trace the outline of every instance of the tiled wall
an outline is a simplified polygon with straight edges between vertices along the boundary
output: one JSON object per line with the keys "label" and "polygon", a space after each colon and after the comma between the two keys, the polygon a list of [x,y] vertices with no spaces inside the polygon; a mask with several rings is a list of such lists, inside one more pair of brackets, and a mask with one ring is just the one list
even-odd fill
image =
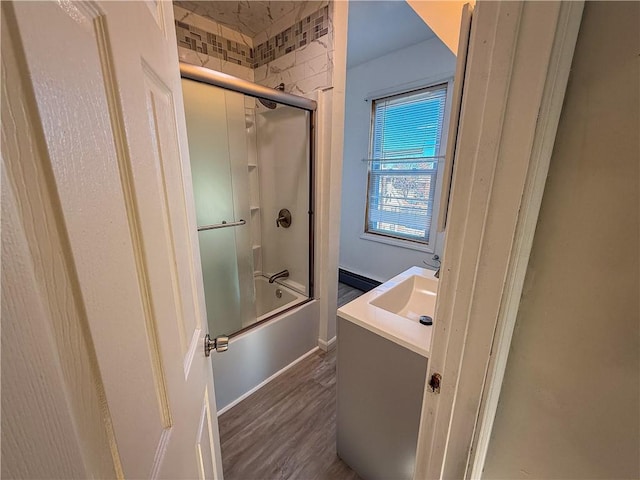
{"label": "tiled wall", "polygon": [[332,36],[331,7],[327,1],[301,1],[294,11],[272,22],[271,26],[252,38],[217,22],[193,13],[179,6],[174,5],[179,56],[181,61],[217,70],[264,85],[272,87],[281,83],[285,83],[285,91],[306,96],[313,96],[315,90],[332,85]]}
{"label": "tiled wall", "polygon": [[254,68],[264,65],[280,57],[306,45],[319,38],[328,34],[329,24],[329,19],[328,6],[325,6],[301,20],[255,47],[255,59]]}
{"label": "tiled wall", "polygon": [[[251,57],[251,50],[253,46],[253,41],[250,37],[207,18],[195,14],[181,7],[173,5],[176,29],[179,59],[184,62],[223,72],[250,81],[254,81],[253,64]],[[247,60],[247,51],[249,55]]]}
{"label": "tiled wall", "polygon": [[175,19],[176,30],[178,45],[209,56],[238,64],[250,68],[255,68],[254,51],[250,46],[223,37],[219,34],[216,34]]}

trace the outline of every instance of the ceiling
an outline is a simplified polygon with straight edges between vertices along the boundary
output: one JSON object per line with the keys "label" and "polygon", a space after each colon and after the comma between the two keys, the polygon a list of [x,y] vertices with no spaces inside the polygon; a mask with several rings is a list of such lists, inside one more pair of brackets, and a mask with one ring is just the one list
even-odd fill
{"label": "ceiling", "polygon": [[403,48],[435,37],[435,35],[423,21],[404,0],[383,0],[381,1],[354,1],[349,3],[348,36],[347,67],[351,67]]}
{"label": "ceiling", "polygon": [[[349,2],[347,67],[351,67],[411,45],[433,38],[435,35],[424,22],[404,0],[357,0]],[[282,0],[272,1],[255,0],[235,1],[185,1],[175,0],[173,3],[192,12],[229,26],[253,38],[259,33],[268,29],[279,19],[311,2]]]}
{"label": "ceiling", "polygon": [[231,26],[242,33],[252,37],[270,27],[275,21],[300,7],[303,2],[299,1],[265,1],[249,0],[247,1],[174,1],[173,3],[194,13],[211,19],[219,23]]}

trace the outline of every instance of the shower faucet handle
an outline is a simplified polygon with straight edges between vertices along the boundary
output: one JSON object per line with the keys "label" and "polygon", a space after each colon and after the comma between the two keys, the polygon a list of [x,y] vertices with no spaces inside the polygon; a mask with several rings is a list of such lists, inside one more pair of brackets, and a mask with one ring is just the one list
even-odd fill
{"label": "shower faucet handle", "polygon": [[278,216],[276,220],[276,227],[280,227],[281,226],[284,228],[289,228],[291,224],[292,220],[291,212],[287,209],[282,209],[278,212]]}

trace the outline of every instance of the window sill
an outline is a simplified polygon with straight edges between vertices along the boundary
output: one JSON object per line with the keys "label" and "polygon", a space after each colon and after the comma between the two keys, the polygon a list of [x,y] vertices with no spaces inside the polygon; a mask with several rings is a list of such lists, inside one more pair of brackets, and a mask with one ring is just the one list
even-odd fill
{"label": "window sill", "polygon": [[418,244],[418,243],[400,239],[367,233],[362,233],[359,238],[365,240],[372,241],[389,245],[402,248],[414,250],[427,253],[434,253],[435,250],[433,246],[425,244]]}

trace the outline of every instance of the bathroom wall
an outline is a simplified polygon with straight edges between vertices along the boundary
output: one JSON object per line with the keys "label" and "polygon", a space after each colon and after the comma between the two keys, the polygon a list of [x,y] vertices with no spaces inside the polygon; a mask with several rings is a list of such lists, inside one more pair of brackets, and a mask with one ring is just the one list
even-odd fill
{"label": "bathroom wall", "polygon": [[640,4],[636,2],[586,2],[529,264],[483,476],[488,479],[560,478],[603,479],[640,478],[640,324],[639,193],[640,70],[638,61]]}
{"label": "bathroom wall", "polygon": [[[286,92],[317,99],[317,91],[332,86],[333,30],[333,7],[327,0],[302,2],[283,2],[276,6],[263,2],[256,2],[239,11],[229,8],[230,2],[177,2],[174,6],[179,56],[182,61],[217,70],[271,87],[284,83]],[[306,247],[308,243],[308,232],[298,220],[306,216],[308,201],[300,198],[300,185],[306,182],[309,173],[289,182],[296,192],[296,199],[281,198],[285,190],[281,178],[277,179],[264,167],[275,168],[286,176],[299,170],[298,151],[290,157],[291,150],[285,147],[293,140],[309,138],[307,132],[294,133],[260,120],[269,117],[283,123],[282,114],[285,110],[279,108],[273,113],[254,101],[248,100],[246,108],[250,155],[255,147],[259,153],[253,163],[259,163],[257,169],[249,169],[252,212],[251,217],[252,238],[254,247],[254,270],[258,272],[273,273],[284,268],[290,268],[292,283],[307,286],[308,266]],[[272,211],[277,206],[298,211],[294,224],[286,232],[291,241],[270,241],[284,236],[283,229],[275,229],[275,217]],[[260,10],[264,8],[273,13],[273,21]],[[224,19],[224,24],[211,18]],[[268,25],[257,32],[259,25]],[[254,135],[261,140],[255,143]],[[279,267],[285,263],[290,267]],[[261,133],[260,128],[269,130]]]}
{"label": "bathroom wall", "polygon": [[474,5],[476,0],[450,0],[442,1],[432,0],[428,1],[418,0],[406,0],[411,7],[429,26],[450,50],[452,53],[457,54],[463,6],[468,3]]}
{"label": "bathroom wall", "polygon": [[[270,27],[261,32],[254,37],[258,65],[255,71],[255,82],[267,86],[275,86],[281,83],[285,83],[285,91],[291,93],[315,99],[314,91],[332,86],[333,62],[333,5],[326,1],[300,2],[296,9],[273,23]],[[265,57],[270,60],[264,64],[260,57],[267,51],[272,51],[271,55]],[[282,39],[288,38],[283,46],[279,44],[284,41],[277,37],[282,33]],[[276,40],[279,45],[276,50]]]}
{"label": "bathroom wall", "polygon": [[[266,14],[259,22],[253,18],[256,13],[251,8],[241,10],[240,13],[227,11],[230,2],[178,2],[173,6],[176,24],[179,57],[181,61],[206,67],[271,87],[284,83],[286,92],[315,98],[315,91],[332,85],[333,32],[332,19],[333,6],[327,1],[288,2],[282,7],[287,13],[270,20]],[[268,23],[267,27],[259,31],[255,31],[256,26]],[[268,2],[256,2],[253,6],[255,10]],[[225,18],[225,24],[214,20],[210,17]]]}
{"label": "bathroom wall", "polygon": [[[339,263],[341,268],[383,282],[414,265],[423,266],[422,260],[430,261],[432,254],[386,244],[360,238],[364,231],[368,164],[362,160],[368,158],[371,118],[371,102],[364,100],[372,96],[385,96],[447,80],[454,77],[456,58],[439,39],[433,38],[347,69],[345,131],[342,188],[342,207]],[[441,252],[444,243],[440,240],[436,251]]]}
{"label": "bathroom wall", "polygon": [[[263,219],[261,226],[261,237],[267,240],[262,243],[262,273],[268,276],[285,269],[289,270],[289,278],[283,281],[303,293],[308,292],[309,274],[309,173],[308,165],[309,151],[309,113],[303,110],[281,105],[272,110],[258,104],[256,111],[258,164],[261,198],[260,213]],[[292,214],[292,222],[290,228],[276,227],[278,213],[281,208],[287,208]]]}
{"label": "bathroom wall", "polygon": [[253,60],[252,52],[253,46],[253,41],[251,37],[242,33],[235,29],[199,15],[174,4],[173,6],[178,46],[178,54],[180,61],[222,72],[250,81],[254,81]]}
{"label": "bathroom wall", "polygon": [[[272,87],[285,82],[285,91],[319,100],[317,121],[341,131],[332,134],[331,129],[325,129],[322,138],[318,138],[316,156],[316,174],[319,179],[326,173],[341,171],[342,123],[346,42],[347,3],[337,5],[324,1],[292,2],[251,2],[238,16],[235,8],[230,16],[228,6],[234,2],[178,2],[174,7],[180,59]],[[337,252],[337,224],[332,223],[317,228],[316,244],[328,247],[322,262],[334,275],[316,273],[315,300],[273,321],[268,322],[233,339],[228,352],[213,355],[218,409],[229,406],[320,343],[326,347],[335,334],[335,308],[337,285],[337,270],[333,252]],[[250,166],[254,159],[259,163],[257,143],[261,107],[253,101],[245,104],[249,137],[256,140],[248,146],[248,164],[251,194],[258,192],[260,201],[252,214],[252,241],[262,247],[254,250],[254,270],[267,272],[269,258],[286,260],[308,252],[308,230],[304,230],[304,240],[293,235],[297,230],[296,220],[306,216],[307,198],[302,203],[296,198],[285,201],[293,204],[294,222],[288,233],[294,241],[278,241],[272,256],[263,254],[268,240],[261,228],[256,230],[256,219],[262,217],[262,223],[275,231],[275,216],[262,212],[262,205],[275,205],[281,202],[278,182],[269,182],[267,173]],[[328,222],[337,215],[336,205],[330,202],[328,185],[315,191],[319,210],[324,212],[322,218]],[[275,19],[269,27],[259,31],[252,27],[256,21],[248,11],[257,11],[269,7]],[[302,135],[280,132],[271,140],[265,153],[303,139]],[[341,51],[336,53],[338,67],[334,72],[334,11],[339,12],[337,20]],[[293,170],[283,176],[298,188],[307,175],[303,172]],[[222,36],[221,51],[212,52],[213,40],[207,33]],[[292,279],[307,277],[303,270],[293,268]],[[274,9],[290,9],[280,19]],[[286,171],[285,155],[276,159]],[[275,115],[281,115],[285,111],[278,106]],[[218,21],[201,16],[207,13]],[[217,16],[207,5],[219,11]],[[260,15],[261,23],[269,16]],[[188,13],[185,6],[197,13]],[[275,233],[285,235],[281,228]],[[203,48],[204,37],[207,53]],[[256,128],[251,127],[252,118]]]}

